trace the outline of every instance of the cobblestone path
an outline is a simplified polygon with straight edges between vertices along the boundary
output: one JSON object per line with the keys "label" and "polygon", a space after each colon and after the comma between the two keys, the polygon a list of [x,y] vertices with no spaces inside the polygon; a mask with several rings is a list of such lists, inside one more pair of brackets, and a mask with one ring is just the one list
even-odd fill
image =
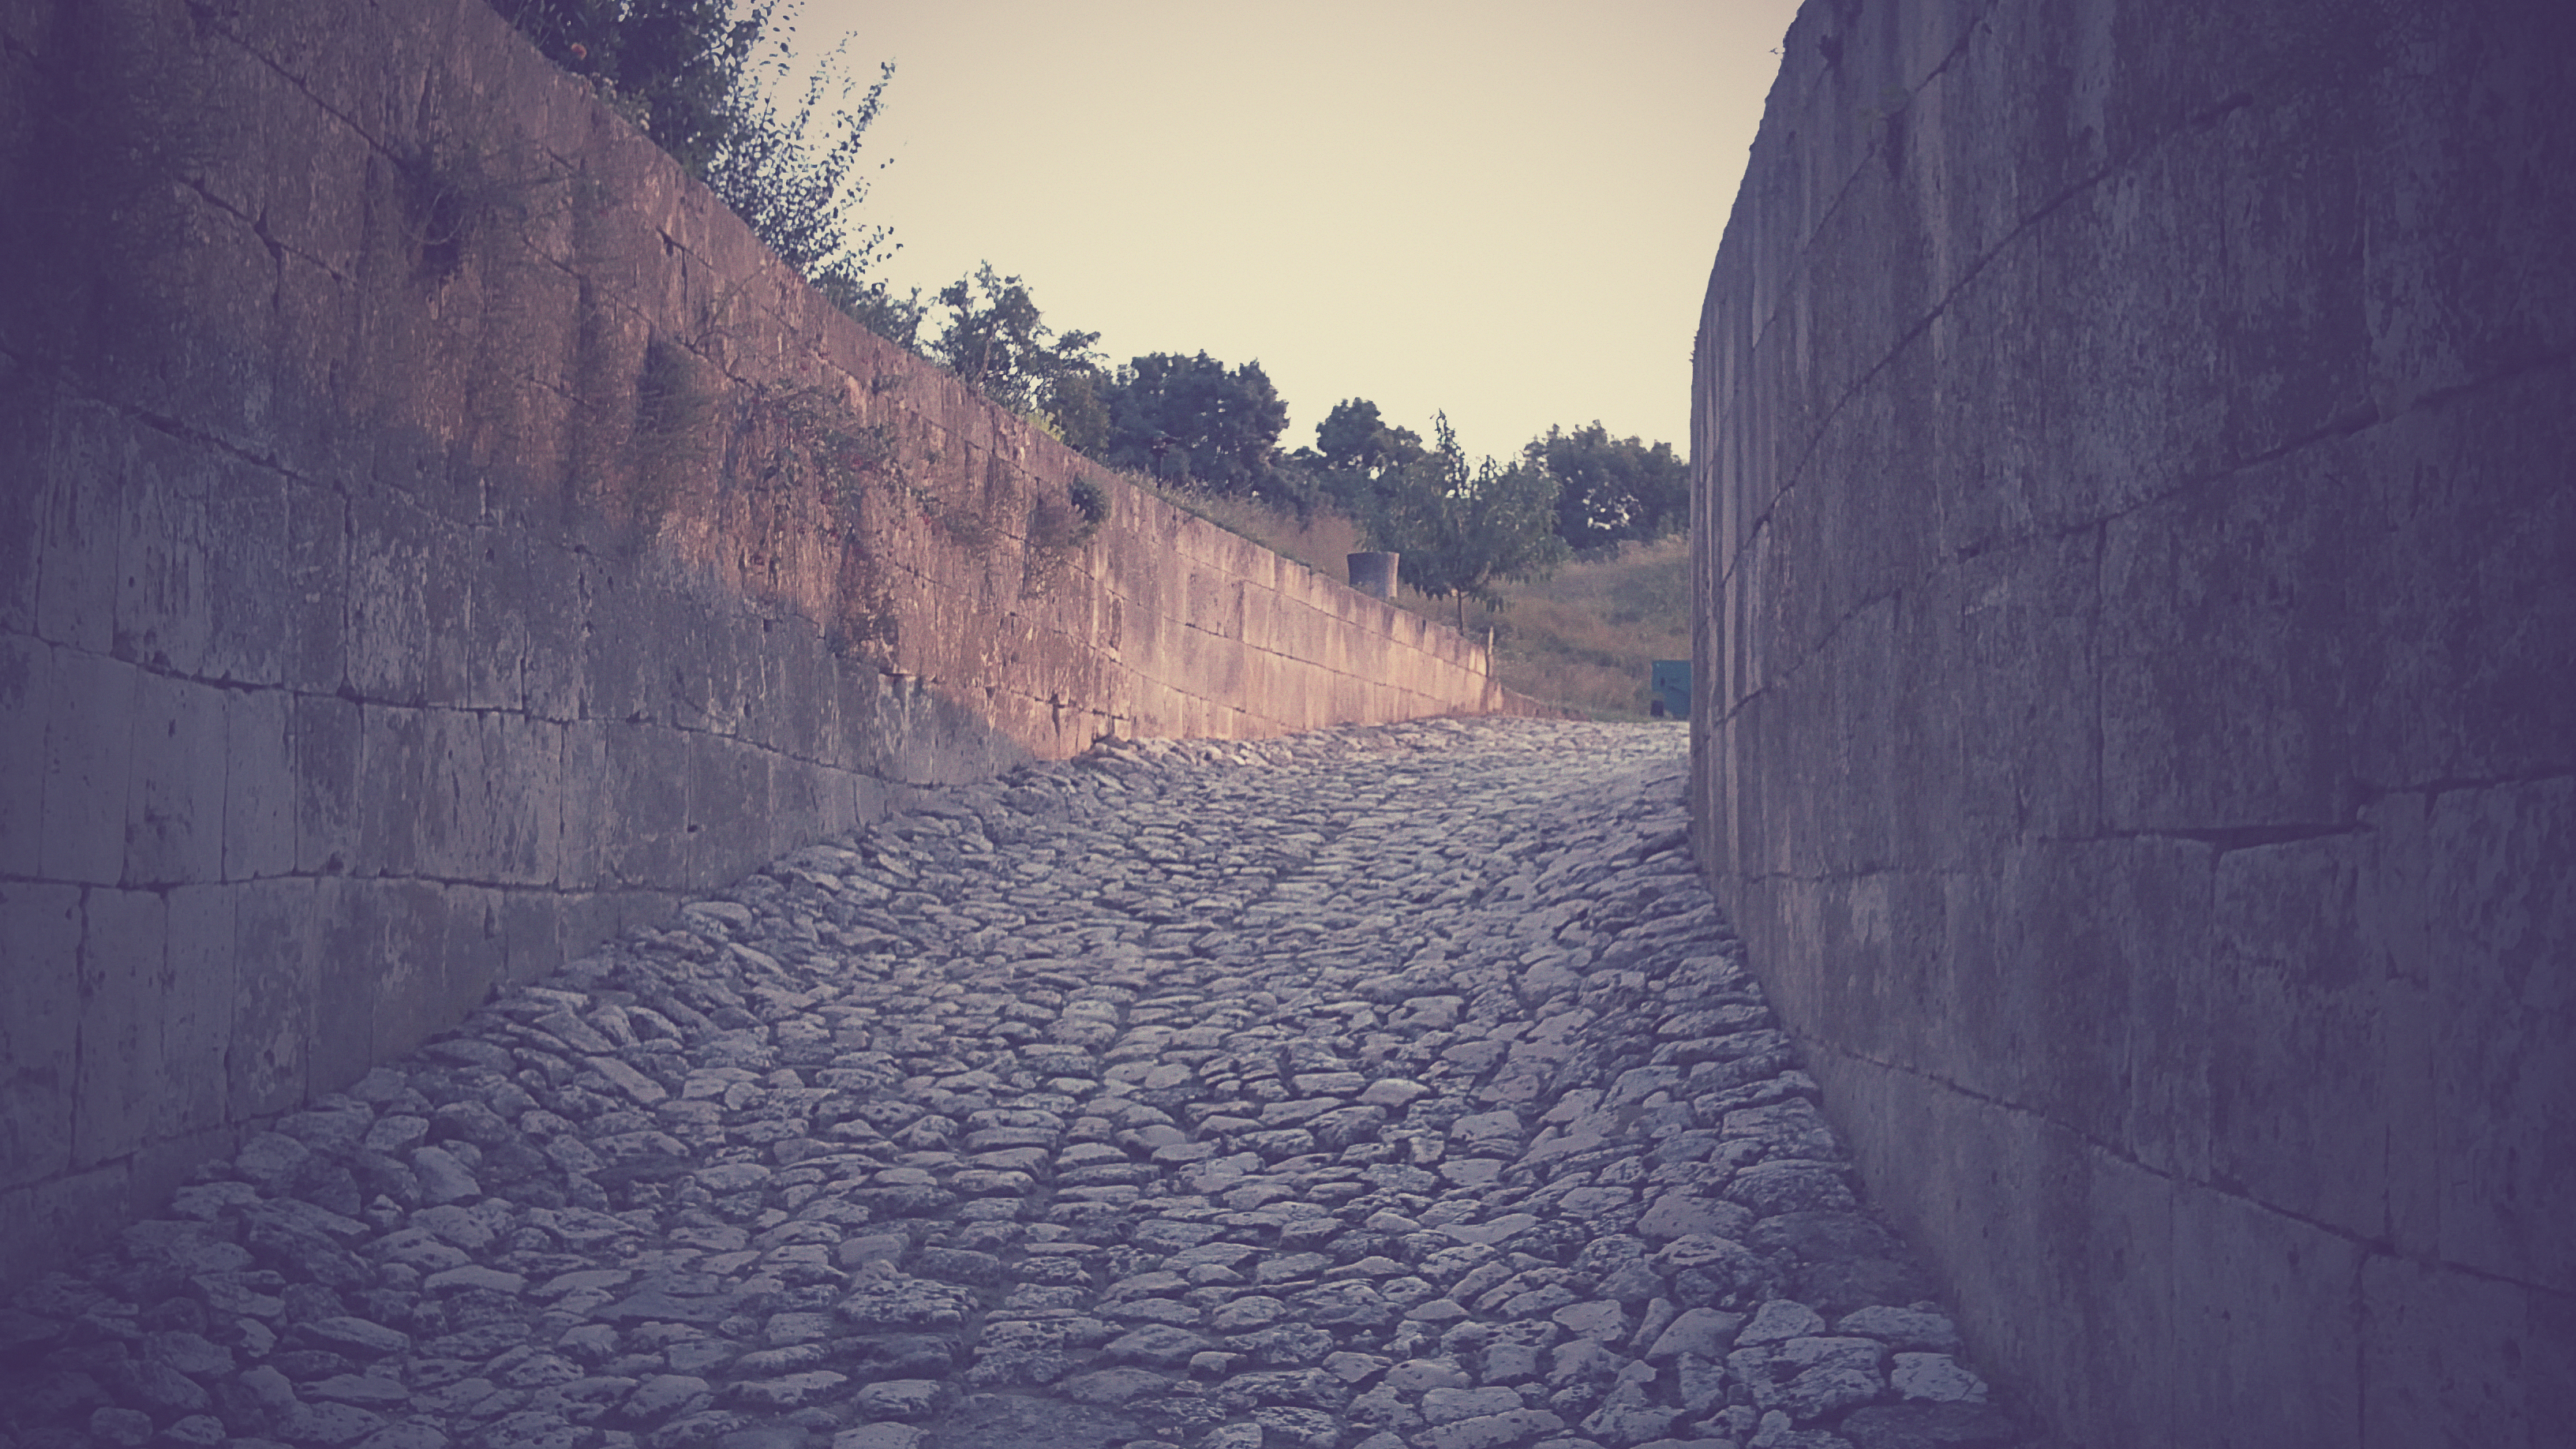
{"label": "cobblestone path", "polygon": [[113,1252],[40,1282],[0,1315],[0,1447],[289,1445],[304,1449],[1635,1449],[1871,1449],[2023,1443],[1969,1367],[1919,1268],[1857,1204],[1845,1154],[1695,875],[1683,833],[1679,728],[1445,720],[1240,746],[1134,745],[945,794],[926,810],[797,854],[546,982],[503,997],[409,1061],[377,1070],[206,1168]]}

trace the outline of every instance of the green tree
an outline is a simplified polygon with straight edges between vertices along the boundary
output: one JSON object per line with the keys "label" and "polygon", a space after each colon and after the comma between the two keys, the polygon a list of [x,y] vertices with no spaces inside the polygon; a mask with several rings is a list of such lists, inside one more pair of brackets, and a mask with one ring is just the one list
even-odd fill
{"label": "green tree", "polygon": [[1059,437],[1071,447],[1089,457],[1105,459],[1112,434],[1111,396],[1112,378],[1095,365],[1062,372],[1050,380],[1040,404]]}
{"label": "green tree", "polygon": [[1553,531],[1558,495],[1557,481],[1527,459],[1505,467],[1489,456],[1471,469],[1443,413],[1435,421],[1436,445],[1421,456],[1394,469],[1380,518],[1369,526],[1370,539],[1381,548],[1400,551],[1404,579],[1431,598],[1456,597],[1462,626],[1465,600],[1472,598],[1493,608],[1504,605],[1496,586],[1501,582],[1543,577],[1567,556],[1568,546]]}
{"label": "green tree", "polygon": [[1103,460],[1173,482],[1231,495],[1272,495],[1279,490],[1277,441],[1287,422],[1287,405],[1256,360],[1232,368],[1202,351],[1194,356],[1160,353],[1136,357],[1109,379],[1104,390],[1110,424]]}
{"label": "green tree", "polygon": [[887,227],[856,228],[852,216],[865,200],[870,184],[860,154],[866,130],[880,113],[895,67],[887,61],[863,92],[847,70],[847,40],[814,70],[794,105],[783,103],[793,59],[783,41],[734,90],[728,102],[733,125],[707,170],[708,185],[789,265],[830,293],[861,291],[865,274],[894,250]]}
{"label": "green tree", "polygon": [[1046,323],[1021,277],[998,275],[988,261],[975,272],[942,289],[935,300],[950,310],[942,332],[933,344],[933,355],[996,402],[1025,414],[1035,414],[1058,378],[1096,367],[1097,332],[1068,331],[1057,335]]}
{"label": "green tree", "polygon": [[1326,467],[1373,478],[1388,469],[1420,458],[1423,453],[1421,437],[1410,430],[1385,424],[1377,404],[1361,398],[1339,401],[1317,429],[1317,452]]}
{"label": "green tree", "polygon": [[759,0],[737,12],[730,0],[492,0],[497,9],[562,68],[592,79],[664,149],[700,179],[705,179],[743,120],[735,98],[761,38],[776,23],[780,0]]}
{"label": "green tree", "polygon": [[1525,462],[1546,472],[1559,484],[1555,532],[1577,550],[1659,537],[1687,526],[1689,518],[1687,465],[1666,442],[1649,445],[1634,437],[1614,440],[1598,420],[1570,432],[1554,427],[1524,448]]}
{"label": "green tree", "polygon": [[889,61],[863,90],[849,70],[846,38],[796,91],[792,47],[798,0],[754,0],[738,8],[729,0],[492,0],[493,5],[559,65],[592,81],[602,95],[719,196],[786,262],[860,322],[913,347],[925,312],[917,291],[900,298],[866,274],[896,248],[884,226],[863,227],[854,219],[870,187],[861,154],[865,132],[880,113],[895,69]]}
{"label": "green tree", "polygon": [[1339,401],[1317,429],[1317,446],[1292,454],[1289,465],[1312,478],[1312,490],[1320,499],[1370,531],[1388,508],[1406,470],[1427,458],[1420,436],[1411,430],[1386,424],[1377,405],[1363,398]]}

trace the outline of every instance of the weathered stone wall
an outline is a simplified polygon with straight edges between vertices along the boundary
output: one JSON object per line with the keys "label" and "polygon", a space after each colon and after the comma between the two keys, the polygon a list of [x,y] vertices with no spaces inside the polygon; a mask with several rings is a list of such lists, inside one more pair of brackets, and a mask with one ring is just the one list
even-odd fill
{"label": "weathered stone wall", "polygon": [[[246,1129],[450,1024],[496,982],[547,970],[608,932],[932,786],[1082,749],[1101,734],[1251,736],[1334,723],[1516,708],[1458,636],[1311,574],[1111,478],[820,303],[626,123],[520,42],[481,0],[0,0],[0,896],[0,1284],[114,1226]],[[1089,529],[1074,492],[1094,479],[1110,516]]]}
{"label": "weathered stone wall", "polygon": [[2126,0],[1812,0],[1800,15],[1711,281],[1696,361],[1698,828],[1703,859],[1771,993],[1852,1129],[1874,1192],[1947,1270],[1978,1351],[2080,1443],[2098,1446],[2544,1444],[2576,1414],[2576,569],[2575,176],[2576,12],[2563,7],[2147,4]]}

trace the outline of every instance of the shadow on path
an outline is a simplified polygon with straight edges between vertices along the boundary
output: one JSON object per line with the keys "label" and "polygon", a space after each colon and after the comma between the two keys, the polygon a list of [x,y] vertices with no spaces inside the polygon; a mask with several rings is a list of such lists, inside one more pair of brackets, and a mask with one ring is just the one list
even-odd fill
{"label": "shadow on path", "polygon": [[492,1005],[411,1061],[379,1069],[208,1167],[114,1253],[40,1282],[0,1317],[6,1449],[271,1443],[322,1449],[1160,1449],[1877,1448],[2022,1444],[1969,1368],[1920,1268],[1858,1203],[1849,1161],[1695,872],[1684,838],[1680,727],[1437,720],[1240,746],[1137,744],[949,793],[926,811],[790,855],[732,890]]}

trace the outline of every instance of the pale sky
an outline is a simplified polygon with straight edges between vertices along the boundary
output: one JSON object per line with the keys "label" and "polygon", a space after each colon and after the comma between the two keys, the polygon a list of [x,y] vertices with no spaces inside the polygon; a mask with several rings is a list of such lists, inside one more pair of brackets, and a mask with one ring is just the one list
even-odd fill
{"label": "pale sky", "polygon": [[891,226],[903,249],[877,274],[927,295],[985,260],[1025,279],[1050,325],[1096,330],[1110,362],[1160,350],[1260,362],[1291,407],[1283,448],[1313,444],[1315,426],[1340,398],[1365,397],[1428,439],[1433,410],[1445,408],[1469,454],[1509,455],[1549,425],[1591,422],[1686,449],[1690,351],[1703,292],[1796,0],[1598,0],[1591,4],[1193,0],[809,0],[799,32],[813,46],[850,32],[861,71],[892,58],[898,71],[867,146],[883,160],[864,216]]}

